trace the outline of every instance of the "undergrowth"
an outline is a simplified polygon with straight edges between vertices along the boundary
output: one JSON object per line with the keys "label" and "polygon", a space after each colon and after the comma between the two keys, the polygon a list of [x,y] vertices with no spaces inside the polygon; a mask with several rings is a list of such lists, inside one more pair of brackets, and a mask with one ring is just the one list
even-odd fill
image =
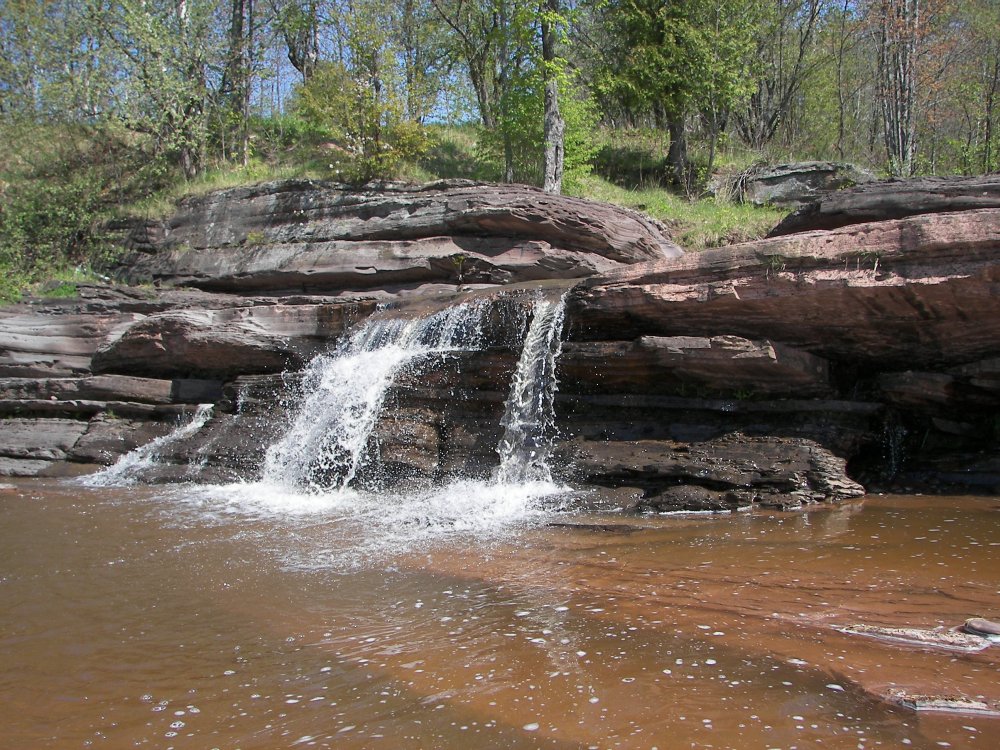
{"label": "undergrowth", "polygon": [[[183,197],[272,180],[297,178],[339,181],[345,176],[344,150],[303,127],[292,118],[282,117],[257,122],[253,140],[254,154],[247,165],[209,164],[198,178],[188,181],[162,161],[148,141],[111,126],[4,124],[0,136],[9,145],[0,155],[0,303],[15,301],[24,291],[52,295],[73,295],[78,283],[99,279],[120,252],[107,237],[108,220],[126,217],[161,219],[171,214]],[[782,218],[783,212],[704,195],[705,175],[682,191],[666,184],[666,138],[650,131],[602,131],[595,136],[599,146],[591,174],[576,179],[566,192],[577,196],[636,209],[667,223],[677,244],[693,251],[761,237]],[[446,178],[487,179],[493,168],[480,161],[479,130],[475,125],[432,125],[427,127],[427,147],[417,161],[399,163],[390,178],[417,183]],[[721,151],[716,154],[717,171],[737,173],[759,158],[754,153]],[[696,167],[701,157],[694,148]]]}

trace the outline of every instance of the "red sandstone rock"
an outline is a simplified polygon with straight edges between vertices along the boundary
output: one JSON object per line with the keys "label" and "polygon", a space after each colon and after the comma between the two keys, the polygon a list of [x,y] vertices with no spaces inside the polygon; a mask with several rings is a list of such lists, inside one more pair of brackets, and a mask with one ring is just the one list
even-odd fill
{"label": "red sandstone rock", "polygon": [[880,365],[940,365],[996,356],[1000,331],[1000,208],[959,213],[930,215],[758,241],[654,263],[640,264],[583,281],[574,293],[570,313],[577,336],[590,339],[631,338],[641,335],[732,336],[779,341],[818,355]]}

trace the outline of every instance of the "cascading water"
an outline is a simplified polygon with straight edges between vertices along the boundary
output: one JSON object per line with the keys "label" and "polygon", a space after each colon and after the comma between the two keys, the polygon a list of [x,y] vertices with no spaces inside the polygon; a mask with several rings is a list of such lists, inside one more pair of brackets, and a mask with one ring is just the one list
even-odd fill
{"label": "cascading water", "polygon": [[561,349],[561,334],[565,313],[565,294],[555,301],[543,299],[536,302],[532,321],[512,382],[502,422],[505,431],[498,447],[500,464],[495,474],[496,481],[501,484],[523,484],[529,482],[552,482],[552,476],[548,461],[551,450],[554,428],[554,400],[556,388],[556,365]]}
{"label": "cascading water", "polygon": [[474,349],[480,345],[485,308],[483,304],[464,303],[423,318],[409,319],[370,319],[334,353],[316,357],[307,369],[302,390],[307,394],[286,434],[267,450],[262,479],[265,483],[299,487],[315,491],[346,488],[355,478],[363,460],[386,394],[401,371],[416,361],[432,355]]}
{"label": "cascading water", "polygon": [[84,485],[98,487],[131,484],[140,480],[144,473],[156,465],[158,452],[166,446],[192,436],[198,432],[212,416],[213,404],[201,404],[197,408],[191,420],[180,425],[171,432],[152,441],[120,457],[117,462],[101,471],[82,479]]}
{"label": "cascading water", "polygon": [[[503,535],[523,524],[548,515],[568,489],[553,482],[548,462],[554,431],[555,371],[564,313],[564,298],[539,298],[531,305],[531,325],[524,303],[515,303],[516,316],[509,317],[510,297],[498,307],[495,299],[466,302],[426,316],[406,319],[377,316],[366,321],[331,354],[316,357],[301,379],[301,397],[285,433],[266,451],[261,480],[221,486],[188,487],[181,492],[198,514],[235,513],[287,518],[318,514],[337,523],[321,527],[351,540],[349,545],[330,545],[338,551],[302,559],[288,549],[289,563],[297,566],[350,566],[397,554],[418,544],[457,532],[472,533],[478,541]],[[498,333],[486,333],[487,321],[507,320],[509,338],[524,340],[502,416],[503,435],[496,449],[501,461],[491,477],[455,477],[445,483],[423,489],[387,487],[377,490],[359,489],[361,476],[379,475],[370,451],[386,396],[402,372],[415,373],[431,359],[483,349]]]}

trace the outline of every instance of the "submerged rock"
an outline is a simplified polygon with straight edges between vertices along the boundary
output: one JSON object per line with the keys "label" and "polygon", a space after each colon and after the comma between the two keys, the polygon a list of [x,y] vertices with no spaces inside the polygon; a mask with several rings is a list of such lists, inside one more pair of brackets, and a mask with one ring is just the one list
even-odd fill
{"label": "submerged rock", "polygon": [[988,639],[978,636],[954,631],[896,627],[885,627],[861,624],[837,627],[843,633],[868,637],[898,644],[962,652],[977,652],[989,647],[990,643]]}
{"label": "submerged rock", "polygon": [[987,637],[992,640],[996,639],[1000,639],[1000,622],[991,621],[984,618],[970,618],[963,624],[963,630],[968,633],[975,635]]}
{"label": "submerged rock", "polygon": [[1000,703],[964,696],[948,696],[916,694],[899,689],[890,689],[885,694],[885,698],[905,708],[920,712],[937,712],[986,716],[995,717],[1000,717]]}

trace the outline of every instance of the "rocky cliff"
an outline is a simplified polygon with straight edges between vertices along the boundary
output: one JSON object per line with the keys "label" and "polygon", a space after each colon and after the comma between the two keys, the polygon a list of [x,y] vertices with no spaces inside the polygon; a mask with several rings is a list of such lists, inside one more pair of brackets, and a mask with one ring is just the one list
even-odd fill
{"label": "rocky cliff", "polygon": [[[866,220],[693,254],[682,254],[659,224],[633,212],[511,186],[442,183],[418,188],[394,185],[358,192],[317,183],[285,182],[217,193],[186,201],[173,218],[122,227],[122,242],[133,249],[120,286],[82,288],[78,300],[35,299],[0,311],[0,473],[29,476],[87,472],[173,429],[198,404],[213,403],[213,416],[199,432],[163,447],[150,480],[226,480],[258,477],[264,450],[283,429],[302,394],[300,373],[315,355],[331,350],[346,332],[373,314],[412,316],[476,295],[490,310],[481,347],[425,361],[396,380],[378,420],[359,484],[432,483],[454,475],[485,475],[496,463],[504,404],[533,302],[541,292],[568,291],[563,350],[558,366],[556,474],[589,492],[582,501],[596,507],[636,510],[725,509],[760,503],[783,507],[860,496],[866,488],[897,485],[993,491],[1000,485],[1000,207],[983,207],[950,181],[927,212],[858,212]],[[900,184],[864,185],[855,201],[892,202]],[[983,193],[982,182],[968,181],[969,192]]]}

